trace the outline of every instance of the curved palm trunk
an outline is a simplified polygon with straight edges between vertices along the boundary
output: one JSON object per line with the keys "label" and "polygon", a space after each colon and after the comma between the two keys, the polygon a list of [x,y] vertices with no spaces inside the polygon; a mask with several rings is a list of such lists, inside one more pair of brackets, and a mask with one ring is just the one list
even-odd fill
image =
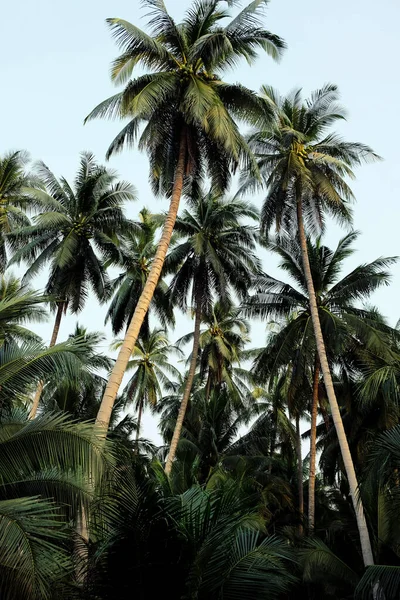
{"label": "curved palm trunk", "polygon": [[[53,347],[56,343],[59,332],[64,306],[64,302],[59,302],[57,305],[57,311],[54,325],[49,347]],[[44,386],[44,382],[40,381],[37,388],[29,416],[29,420],[35,418],[38,408],[40,399]]]}
{"label": "curved palm trunk", "polygon": [[138,302],[106,387],[95,423],[102,428],[106,435],[114,403],[133,349],[136,343],[142,325],[148,310],[161,274],[162,269],[173,231],[179,207],[185,172],[187,147],[185,130],[182,130],[179,153],[169,210],[164,224],[163,231],[149,275]]}
{"label": "curved palm trunk", "polygon": [[315,521],[315,486],[316,464],[316,437],[319,390],[319,384],[320,366],[318,356],[316,356],[313,377],[313,390],[312,403],[311,418],[310,441],[310,459],[309,476],[308,521],[309,533],[313,534]]}
{"label": "curved palm trunk", "polygon": [[317,349],[326,390],[337,435],[355,512],[359,534],[364,564],[366,566],[373,565],[374,563],[370,539],[362,503],[358,493],[358,484],[354,466],[344,428],[335,392],[326,353],[318,311],[314,287],[309,261],[307,245],[302,212],[301,197],[297,201],[297,211],[298,231],[302,255],[304,273],[307,285],[312,320]]}
{"label": "curved palm trunk", "polygon": [[196,307],[192,354],[188,376],[177,419],[175,426],[165,467],[165,471],[168,476],[171,472],[172,466],[176,453],[183,425],[189,399],[193,383],[196,369],[199,346],[200,338],[201,314],[201,302],[197,300]]}
{"label": "curved palm trunk", "polygon": [[301,536],[303,533],[304,503],[303,478],[303,469],[302,450],[301,441],[300,422],[300,418],[298,414],[296,416],[296,444],[297,462],[297,466],[298,474],[297,472],[298,492],[299,514],[300,519],[299,532]]}
{"label": "curved palm trunk", "polygon": [[140,401],[138,409],[137,430],[136,434],[135,447],[134,453],[137,454],[139,453],[139,440],[141,423],[143,408],[143,397]]}

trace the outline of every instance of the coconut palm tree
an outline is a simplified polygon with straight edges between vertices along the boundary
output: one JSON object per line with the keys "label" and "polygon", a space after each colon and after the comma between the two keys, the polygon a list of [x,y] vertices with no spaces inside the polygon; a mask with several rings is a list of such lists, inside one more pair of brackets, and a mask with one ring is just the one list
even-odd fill
{"label": "coconut palm tree", "polygon": [[[40,163],[36,169],[46,189],[31,188],[29,193],[33,197],[39,199],[46,210],[34,217],[34,225],[22,228],[10,236],[11,243],[17,249],[10,263],[20,263],[23,259],[30,263],[24,278],[28,280],[37,274],[46,264],[50,263],[50,272],[45,291],[55,299],[56,316],[50,343],[50,347],[56,343],[63,313],[69,308],[74,314],[82,310],[90,288],[100,302],[107,298],[108,279],[104,265],[105,260],[115,260],[118,253],[115,238],[127,229],[128,223],[123,211],[123,203],[135,199],[134,187],[129,183],[116,181],[116,174],[97,164],[92,154],[83,152],[73,188],[63,177],[59,181],[46,165]],[[42,389],[39,385],[30,416],[35,417]]]}
{"label": "coconut palm tree", "polygon": [[[252,400],[251,390],[249,385],[253,384],[253,378],[249,370],[241,367],[241,362],[247,359],[250,354],[245,349],[246,344],[250,341],[249,333],[250,329],[248,321],[241,316],[241,308],[235,307],[231,304],[216,302],[207,313],[203,315],[203,321],[204,327],[200,329],[199,348],[200,353],[199,360],[199,380],[205,383],[206,400],[210,395],[212,390],[225,387],[229,390],[232,399],[239,405]],[[182,347],[185,343],[193,342],[194,333],[192,332],[180,338],[177,342],[178,347]]]}
{"label": "coconut palm tree", "polygon": [[[120,255],[120,265],[124,269],[122,273],[112,281],[110,286],[114,294],[107,312],[105,322],[111,321],[113,334],[118,335],[124,328],[129,326],[136,306],[144,287],[157,249],[156,238],[157,229],[161,226],[161,220],[151,213],[144,207],[139,214],[139,228],[129,230],[121,240]],[[173,309],[168,302],[166,293],[168,287],[164,280],[159,279],[150,308],[154,308],[155,313],[163,326],[174,323]],[[142,328],[149,332],[148,314],[147,314]]]}
{"label": "coconut palm tree", "polygon": [[35,182],[35,178],[27,172],[27,166],[29,163],[29,155],[23,151],[10,151],[0,158],[0,272],[4,272],[7,262],[7,254],[6,250],[7,242],[7,234],[15,230],[30,224],[26,211],[38,206],[38,202],[29,196],[28,188]]}
{"label": "coconut palm tree", "polygon": [[[395,262],[395,258],[380,258],[370,263],[361,265],[339,279],[344,261],[354,253],[354,243],[358,237],[358,232],[351,232],[340,240],[334,251],[323,245],[320,237],[314,242],[307,237],[307,248],[321,327],[326,345],[327,356],[330,364],[342,365],[344,352],[351,352],[354,357],[354,344],[362,344],[375,353],[390,348],[393,331],[380,318],[374,309],[358,308],[357,303],[368,299],[374,291],[390,282],[390,274],[386,268]],[[274,377],[279,369],[296,361],[298,374],[311,372],[312,388],[310,448],[309,498],[308,515],[310,532],[314,527],[315,503],[315,479],[317,416],[320,386],[319,382],[320,364],[316,352],[315,339],[312,326],[306,279],[299,245],[295,240],[281,239],[279,243],[269,244],[269,249],[280,257],[280,266],[290,277],[297,287],[265,275],[260,276],[255,284],[259,291],[244,306],[246,314],[266,318],[285,318],[281,328],[271,336],[266,348],[261,351],[254,364],[255,375],[259,378]]]}
{"label": "coconut palm tree", "polygon": [[[113,141],[108,151],[108,155],[136,143],[141,129],[138,146],[148,153],[150,164],[150,181],[155,192],[165,194],[170,198],[170,205],[154,261],[114,367],[98,417],[98,422],[107,428],[113,404],[159,279],[174,227],[182,192],[193,190],[199,180],[209,176],[215,191],[222,192],[227,188],[232,171],[244,160],[251,161],[251,156],[238,128],[237,120],[254,123],[267,107],[261,104],[257,96],[242,85],[232,85],[223,81],[223,74],[243,57],[251,64],[256,59],[258,49],[264,50],[274,58],[278,58],[285,44],[280,38],[263,29],[259,16],[266,4],[266,0],[255,0],[231,20],[220,0],[195,0],[186,13],[181,23],[177,24],[168,12],[162,0],[145,0],[144,4],[150,11],[150,35],[123,19],[108,19],[109,24],[123,53],[112,64],[112,79],[117,84],[127,83],[124,90],[98,105],[87,118],[128,118],[129,122]],[[148,72],[129,80],[134,69],[138,64]]]}
{"label": "coconut palm tree", "polygon": [[347,202],[353,198],[352,191],[345,180],[346,176],[353,176],[352,167],[377,156],[369,147],[362,144],[345,142],[336,135],[328,132],[329,127],[338,120],[344,118],[344,111],[338,104],[337,87],[329,84],[316,92],[305,103],[301,97],[301,91],[297,90],[287,97],[282,99],[273,89],[263,86],[262,93],[265,101],[275,112],[276,118],[273,126],[268,122],[250,137],[250,145],[256,154],[264,182],[268,188],[268,194],[262,210],[262,227],[267,233],[274,225],[279,230],[289,231],[294,225],[299,239],[318,354],[333,418],[337,430],[357,518],[365,565],[374,564],[368,531],[361,503],[357,501],[357,481],[334,390],[322,334],[307,250],[305,225],[323,224],[326,212],[344,222],[351,220]]}
{"label": "coconut palm tree", "polygon": [[[145,335],[137,342],[127,367],[127,371],[134,370],[134,373],[127,384],[123,396],[125,406],[135,402],[135,408],[138,414],[137,424],[136,447],[138,447],[141,422],[143,410],[147,406],[154,408],[158,401],[162,396],[163,387],[172,385],[168,375],[179,376],[179,372],[170,362],[171,353],[181,353],[176,346],[170,345],[164,330],[160,329],[154,329],[149,331],[149,336]],[[123,342],[119,341],[112,346],[117,349]]]}
{"label": "coconut palm tree", "polygon": [[166,472],[170,473],[181,431],[197,365],[202,317],[210,312],[213,300],[217,299],[221,303],[231,303],[232,291],[244,299],[251,284],[251,275],[260,271],[260,263],[254,252],[255,248],[256,232],[255,228],[243,223],[243,219],[256,219],[258,214],[255,208],[245,202],[227,200],[217,197],[211,192],[193,201],[193,209],[184,211],[181,217],[176,218],[175,231],[185,239],[176,245],[167,257],[164,265],[166,274],[174,273],[169,289],[171,301],[183,310],[187,309],[189,293],[191,308],[195,316],[191,358],[186,384],[166,464]]}

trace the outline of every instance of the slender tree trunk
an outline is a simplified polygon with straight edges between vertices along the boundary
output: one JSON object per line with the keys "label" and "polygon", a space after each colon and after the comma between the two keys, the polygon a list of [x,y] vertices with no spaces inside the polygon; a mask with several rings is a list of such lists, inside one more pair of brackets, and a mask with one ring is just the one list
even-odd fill
{"label": "slender tree trunk", "polygon": [[297,461],[297,465],[298,497],[300,522],[299,529],[299,534],[302,535],[303,533],[304,506],[303,476],[303,467],[302,450],[301,439],[300,422],[300,418],[298,414],[296,416],[296,445]]}
{"label": "slender tree trunk", "polygon": [[[62,318],[62,314],[64,309],[64,302],[57,302],[57,309],[55,321],[49,347],[53,347],[56,343],[59,332],[61,322]],[[44,386],[44,382],[40,381],[37,388],[29,416],[29,419],[34,419],[37,413],[38,408],[40,399]]]}
{"label": "slender tree trunk", "polygon": [[309,298],[310,308],[316,344],[325,386],[337,435],[355,512],[359,533],[364,565],[369,566],[374,564],[373,556],[368,529],[361,499],[358,492],[358,484],[354,466],[349,447],[336,397],[328,361],[320,323],[313,281],[309,261],[307,243],[303,220],[301,197],[297,198],[297,210],[298,230],[302,255],[303,265]]}
{"label": "slender tree trunk", "polygon": [[176,453],[188,404],[189,399],[193,383],[197,364],[197,360],[199,347],[201,318],[202,314],[200,301],[196,299],[196,306],[193,343],[192,354],[188,376],[177,419],[175,426],[165,467],[165,471],[168,476],[171,472],[172,466]]}
{"label": "slender tree trunk", "polygon": [[320,365],[318,356],[316,354],[313,377],[313,390],[311,416],[310,455],[309,477],[308,520],[309,533],[312,534],[314,530],[315,518],[315,486],[316,464],[316,440],[317,418],[318,408],[319,386]]}
{"label": "slender tree trunk", "polygon": [[183,186],[186,162],[187,145],[186,140],[186,133],[183,129],[181,137],[179,153],[169,210],[164,224],[163,231],[151,269],[135,310],[106,387],[95,423],[101,427],[106,435],[114,403],[133,349],[135,345],[143,322],[148,310],[161,274],[162,269],[173,231],[179,207]]}
{"label": "slender tree trunk", "polygon": [[138,409],[137,429],[136,436],[135,445],[135,449],[134,453],[137,454],[139,453],[139,443],[140,431],[141,423],[143,408],[143,398],[141,398]]}

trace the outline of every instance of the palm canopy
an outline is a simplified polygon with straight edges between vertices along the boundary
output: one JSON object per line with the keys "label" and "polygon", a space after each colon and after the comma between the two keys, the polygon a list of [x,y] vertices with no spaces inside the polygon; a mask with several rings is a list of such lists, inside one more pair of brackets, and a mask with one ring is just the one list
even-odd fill
{"label": "palm canopy", "polygon": [[251,275],[260,271],[260,262],[255,253],[257,236],[257,228],[245,223],[245,219],[253,220],[258,219],[258,212],[255,207],[245,202],[225,199],[210,192],[191,199],[192,208],[184,210],[181,216],[176,219],[175,232],[182,241],[177,242],[167,257],[164,266],[166,274],[174,274],[168,290],[172,302],[185,311],[191,291],[191,305],[194,310],[199,304],[202,312],[210,312],[213,301],[218,298],[218,302],[232,304],[231,291],[235,292],[239,297],[244,298],[251,284]]}
{"label": "palm canopy", "polygon": [[[221,385],[225,385],[234,399],[240,404],[251,395],[248,385],[252,380],[251,375],[248,370],[241,368],[240,363],[246,358],[245,351],[245,346],[249,339],[249,324],[241,315],[241,309],[231,306],[223,305],[216,302],[208,313],[203,316],[203,325],[200,335],[200,345],[199,376],[201,381],[207,379],[206,392],[208,398],[211,391]],[[193,333],[189,333],[179,339],[177,343],[179,347],[193,339]]]}
{"label": "palm canopy", "polygon": [[31,188],[29,192],[32,197],[39,199],[46,211],[34,216],[34,225],[23,228],[9,236],[10,241],[16,250],[11,262],[18,263],[23,259],[31,262],[25,277],[30,278],[37,274],[46,264],[50,262],[50,273],[46,289],[58,301],[69,303],[71,311],[76,312],[82,309],[90,287],[100,301],[104,299],[108,284],[108,279],[105,271],[104,260],[114,258],[117,253],[116,236],[124,231],[128,224],[123,212],[123,203],[135,199],[135,192],[132,185],[123,181],[117,182],[115,173],[97,164],[93,155],[89,153],[83,153],[73,187],[62,177],[59,181],[46,165],[40,163],[36,169],[45,186],[45,191],[38,187]]}
{"label": "palm canopy", "polygon": [[11,273],[0,277],[0,345],[8,340],[21,341],[35,340],[39,342],[39,337],[23,325],[29,322],[41,322],[47,319],[47,313],[43,305],[48,299],[48,297],[36,292],[27,285],[22,285],[19,279],[15,278]]}
{"label": "palm canopy", "polygon": [[[133,351],[131,360],[129,361],[127,370],[134,370],[134,374],[126,385],[124,396],[127,403],[135,402],[137,410],[142,406],[149,405],[153,408],[162,394],[163,387],[169,387],[171,384],[170,375],[179,376],[179,372],[171,363],[171,353],[180,354],[180,350],[177,347],[170,344],[164,330],[160,329],[154,329],[138,341]],[[113,346],[118,347],[119,341]]]}
{"label": "palm canopy", "polygon": [[[111,282],[111,289],[115,291],[104,321],[111,321],[112,329],[114,334],[119,334],[125,326],[128,327],[149,273],[157,249],[156,236],[157,231],[161,224],[161,220],[144,208],[139,214],[139,226],[126,232],[122,238],[119,250],[119,263],[123,268],[123,272]],[[167,284],[161,279],[158,283],[153,297],[150,309],[154,308],[155,313],[163,325],[174,322],[173,312],[167,301]],[[148,331],[148,315],[145,327]]]}
{"label": "palm canopy", "polygon": [[[266,233],[274,226],[278,230],[289,231],[296,227],[296,205],[300,200],[305,221],[310,231],[323,229],[326,213],[346,223],[351,221],[349,202],[353,200],[353,193],[346,180],[354,178],[353,168],[366,161],[380,158],[367,146],[360,143],[346,142],[338,135],[329,131],[332,125],[345,118],[345,112],[338,102],[339,97],[336,85],[327,84],[304,101],[299,89],[282,98],[277,91],[267,86],[261,87],[261,97],[274,113],[275,119],[269,119],[249,136],[248,142],[255,155],[263,184],[268,191],[261,213],[262,227]],[[259,185],[258,180],[245,171],[242,180],[245,188]]]}
{"label": "palm canopy", "polygon": [[[323,245],[320,237],[314,242],[308,237],[307,244],[321,325],[328,352],[332,360],[338,360],[350,343],[354,350],[354,343],[358,341],[375,353],[389,348],[392,343],[391,338],[393,330],[385,324],[374,308],[370,309],[357,306],[360,301],[366,301],[374,291],[390,282],[390,275],[387,269],[396,259],[391,257],[377,259],[370,263],[360,265],[344,277],[339,278],[343,263],[354,251],[353,245],[358,236],[358,232],[351,232],[340,240],[336,249],[332,250]],[[287,320],[279,330],[270,336],[270,342],[265,350],[261,352],[255,363],[255,371],[257,375],[267,374],[270,366],[272,373],[292,360],[294,349],[300,350],[304,368],[313,364],[316,350],[300,246],[294,241],[282,237],[278,243],[269,244],[270,249],[281,258],[280,266],[295,283],[296,287],[263,274],[256,279],[254,285],[258,290],[244,306],[245,314],[272,319]]]}
{"label": "palm canopy", "polygon": [[[210,177],[215,187],[222,191],[227,187],[231,170],[244,158],[249,158],[248,148],[239,131],[236,121],[254,122],[268,108],[261,104],[257,96],[242,85],[225,83],[222,78],[227,69],[234,66],[243,57],[251,64],[256,59],[258,49],[264,50],[274,58],[278,59],[285,44],[280,38],[263,29],[260,19],[260,15],[268,0],[254,0],[230,21],[228,12],[220,0],[195,0],[179,24],[168,13],[163,0],[146,0],[142,3],[149,9],[149,34],[127,21],[114,18],[107,21],[122,52],[112,65],[111,76],[116,84],[126,84],[124,90],[99,104],[87,118],[128,118],[129,122],[116,137],[109,148],[108,156],[137,141],[140,149],[146,150],[150,160],[150,181],[155,192],[170,195],[178,161],[179,147],[185,146],[185,173],[196,180],[204,176]],[[146,73],[130,80],[135,67],[142,67]]]}
{"label": "palm canopy", "polygon": [[28,189],[34,181],[32,175],[27,172],[27,166],[29,162],[29,157],[27,153],[23,151],[11,151],[0,158],[0,269],[4,271],[7,261],[6,244],[7,246],[7,234],[15,230],[30,224],[26,211],[37,206],[37,201],[30,197]]}
{"label": "palm canopy", "polygon": [[78,342],[84,349],[79,355],[79,361],[75,372],[67,371],[61,376],[56,372],[54,377],[48,377],[43,393],[42,401],[44,412],[53,412],[60,411],[67,412],[79,420],[94,419],[98,409],[99,403],[105,384],[105,377],[111,369],[113,361],[98,350],[98,345],[105,341],[105,336],[98,332],[90,332],[77,324],[74,333],[69,336],[69,343]]}

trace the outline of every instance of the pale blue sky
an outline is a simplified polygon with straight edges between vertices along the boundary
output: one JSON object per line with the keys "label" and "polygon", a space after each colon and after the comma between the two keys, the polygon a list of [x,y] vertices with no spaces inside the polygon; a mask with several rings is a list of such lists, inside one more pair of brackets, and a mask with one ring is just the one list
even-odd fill
{"label": "pale blue sky", "polygon": [[[289,47],[279,65],[263,55],[252,69],[244,63],[227,77],[255,89],[265,82],[285,92],[300,85],[306,94],[329,81],[338,84],[343,102],[348,111],[348,120],[339,130],[348,140],[366,142],[385,158],[384,162],[361,168],[353,187],[358,200],[354,212],[355,227],[362,232],[355,257],[347,262],[348,271],[359,263],[372,260],[378,256],[400,254],[398,205],[400,188],[399,151],[400,123],[397,116],[400,94],[399,68],[400,44],[398,25],[400,18],[400,3],[395,0],[338,0],[329,3],[321,0],[272,0],[265,17],[266,27],[286,40]],[[2,92],[0,96],[0,154],[9,149],[26,148],[34,159],[43,159],[54,172],[73,179],[80,150],[91,150],[102,161],[109,143],[120,128],[120,124],[98,121],[83,126],[83,119],[95,105],[115,92],[109,78],[109,64],[118,53],[104,22],[107,17],[120,17],[145,27],[144,12],[138,1],[118,0],[72,0],[65,2],[50,0],[20,0],[3,3],[0,42]],[[133,217],[144,204],[155,210],[165,209],[165,202],[153,199],[147,184],[147,158],[135,151],[127,151],[109,162],[123,177],[133,182],[138,190],[139,202],[128,210]],[[394,325],[399,317],[400,265],[393,267],[393,285],[376,294],[373,299]],[[102,330],[105,310],[91,301],[79,320],[91,329]],[[167,7],[177,19],[189,4],[188,0],[166,0]],[[329,245],[334,245],[342,234],[334,225],[325,238]],[[64,339],[74,327],[75,317],[65,319],[60,337]],[[273,259],[267,259],[264,269],[278,276]],[[185,318],[177,327],[176,337],[187,331],[188,323]],[[257,327],[254,344],[261,345],[263,338],[263,327]],[[149,420],[144,434],[154,436],[154,425]],[[40,327],[40,333],[48,340],[51,326]]]}

